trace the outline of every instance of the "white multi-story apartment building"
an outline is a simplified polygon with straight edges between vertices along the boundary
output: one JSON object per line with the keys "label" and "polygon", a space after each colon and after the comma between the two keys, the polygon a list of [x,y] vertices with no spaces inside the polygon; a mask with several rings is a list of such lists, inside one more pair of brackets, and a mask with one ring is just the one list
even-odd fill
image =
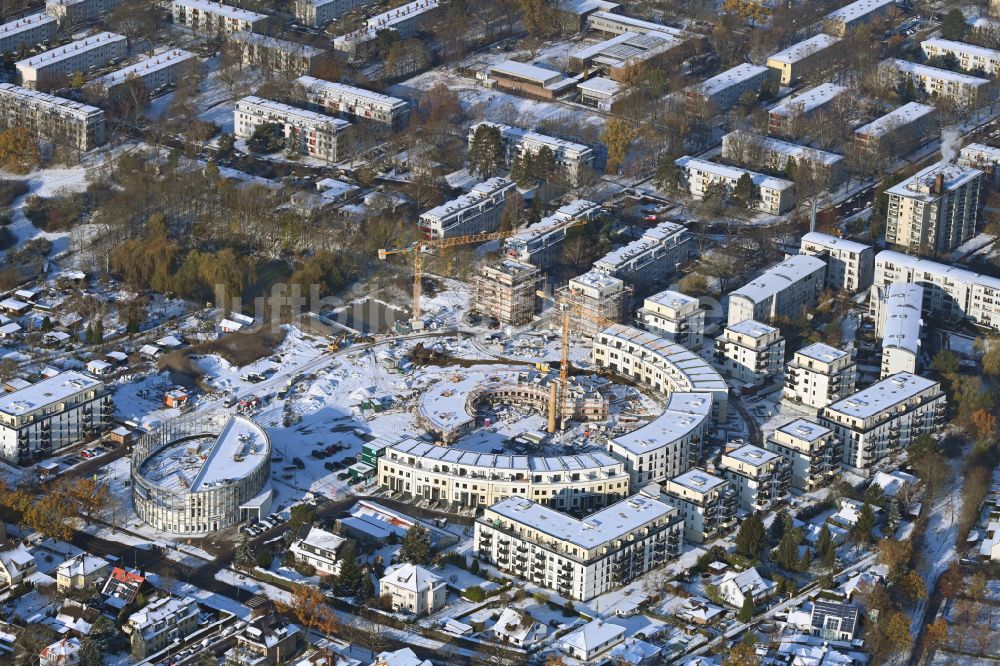
{"label": "white multi-story apartment building", "polygon": [[884,82],[890,85],[896,85],[908,79],[915,88],[923,90],[928,96],[939,96],[950,99],[962,106],[973,107],[990,98],[990,82],[987,78],[978,77],[899,59],[888,59],[879,64],[879,72]]}
{"label": "white multi-story apartment building", "polygon": [[824,32],[837,36],[842,37],[859,26],[879,17],[889,16],[896,6],[895,0],[858,0],[829,13],[824,19]]}
{"label": "white multi-story apartment building", "polygon": [[801,169],[809,169],[818,183],[824,183],[830,186],[835,186],[842,182],[845,176],[843,156],[833,153],[769,137],[758,135],[742,130],[737,130],[723,136],[722,149],[722,157],[730,162],[742,165],[763,167],[772,172],[784,172],[791,161],[800,174],[804,173]]}
{"label": "white multi-story apartment building", "polygon": [[81,151],[87,151],[104,143],[106,138],[105,112],[101,109],[74,101],[6,83],[0,83],[0,125],[6,128],[21,127],[40,140],[72,148]]}
{"label": "white multi-story apartment building", "polygon": [[903,282],[919,284],[924,288],[923,309],[925,313],[954,321],[965,319],[984,327],[1000,331],[1000,279],[975,273],[964,269],[892,251],[884,251],[876,255],[875,287],[885,287],[894,282]]}
{"label": "white multi-story apartment building", "polygon": [[871,386],[826,407],[820,413],[820,424],[833,430],[835,435],[844,443],[844,465],[859,474],[867,476],[873,473],[883,459],[905,449],[920,435],[933,433],[946,422],[946,397],[938,382],[909,373],[902,372],[884,379]]}
{"label": "white multi-story apartment building", "polygon": [[734,526],[738,500],[736,494],[725,479],[711,474],[699,468],[694,468],[667,481],[663,487],[669,503],[677,507],[684,522],[684,539],[694,543],[703,543],[728,532]]}
{"label": "white multi-story apartment building", "polygon": [[58,20],[61,25],[67,28],[96,20],[113,9],[119,4],[120,0],[47,0],[45,4],[45,12]]}
{"label": "white multi-story apartment building", "polygon": [[801,127],[801,122],[811,117],[817,112],[824,110],[842,94],[847,91],[847,87],[827,82],[809,89],[801,93],[784,98],[769,111],[768,120],[768,132],[773,135],[786,136],[797,134]]}
{"label": "white multi-story apartment building", "polygon": [[592,364],[623,375],[662,393],[700,393],[712,396],[712,417],[724,423],[728,412],[728,385],[715,369],[701,357],[680,345],[652,333],[627,326],[614,324],[601,331],[594,340],[591,358]]}
{"label": "white multi-story apartment building", "polygon": [[415,0],[412,2],[397,6],[382,13],[367,19],[364,25],[349,33],[336,37],[333,41],[334,48],[353,60],[359,60],[368,56],[378,39],[378,33],[384,31],[393,31],[401,40],[413,36],[434,16],[440,5],[438,0]]}
{"label": "white multi-story apartment building", "polygon": [[70,43],[17,62],[16,66],[23,86],[31,88],[47,87],[58,84],[62,77],[67,77],[77,72],[87,73],[94,69],[104,66],[115,60],[125,57],[128,49],[126,36],[108,32],[103,32],[98,34]]}
{"label": "white multi-story apartment building", "polygon": [[827,405],[853,393],[855,389],[857,377],[857,367],[850,353],[822,343],[814,343],[797,351],[786,369],[782,401],[792,408],[811,413],[815,413]]}
{"label": "white multi-story apartment building", "polygon": [[818,256],[826,260],[827,268],[825,282],[827,287],[846,290],[854,293],[871,287],[874,277],[874,248],[868,245],[819,232],[808,232],[802,237],[800,245],[800,254]]}
{"label": "white multi-story apartment building", "polygon": [[256,33],[244,31],[227,33],[227,40],[224,48],[246,65],[284,74],[288,76],[302,76],[310,73],[323,54],[321,49],[311,46]]}
{"label": "white multi-story apartment building", "polygon": [[365,121],[383,124],[396,128],[401,127],[408,120],[410,107],[406,101],[353,86],[328,81],[309,76],[303,76],[295,80],[294,84],[302,89],[306,103],[336,114],[341,114],[353,122]]}
{"label": "white multi-story apartment building", "polygon": [[737,496],[738,507],[748,512],[768,511],[786,500],[792,477],[791,466],[785,458],[777,454],[751,444],[747,444],[722,454],[718,471],[730,484]]}
{"label": "white multi-story apartment building", "polygon": [[631,488],[639,488],[649,483],[661,483],[684,472],[700,459],[702,442],[706,428],[711,424],[712,396],[701,393],[673,392],[669,396],[667,405],[659,416],[647,424],[631,432],[614,437],[607,442],[608,451],[619,459],[624,460],[631,476]]}
{"label": "white multi-story apartment building", "polygon": [[57,22],[55,18],[43,12],[25,16],[19,19],[0,25],[0,53],[16,53],[24,46],[30,47],[52,39],[57,33]]}
{"label": "white multi-story apartment building", "polygon": [[111,98],[120,93],[123,86],[130,81],[140,81],[145,89],[151,93],[165,86],[173,85],[186,75],[194,72],[198,66],[197,58],[192,52],[177,49],[173,49],[156,55],[147,57],[133,64],[98,78],[88,84],[88,88],[99,92],[107,98]]}
{"label": "white multi-story apartment building", "polygon": [[940,38],[932,38],[921,42],[921,49],[927,58],[954,56],[961,68],[967,71],[980,71],[989,76],[995,75],[1000,67],[1000,51],[980,46],[957,41]]}
{"label": "white multi-story apartment building", "polygon": [[125,624],[124,631],[129,634],[133,657],[141,658],[158,652],[172,642],[181,640],[196,630],[199,625],[199,610],[196,600],[190,597],[181,598],[169,596],[156,599],[130,616]]}
{"label": "white multi-story apartment building", "polygon": [[772,73],[768,67],[746,63],[742,63],[686,90],[686,95],[689,102],[706,105],[710,109],[719,113],[727,111],[739,103],[741,96],[748,92],[758,94],[764,87],[771,77]]}
{"label": "white multi-story apartment building", "polygon": [[584,221],[592,220],[602,213],[603,209],[596,203],[582,199],[578,199],[561,207],[554,212],[505,240],[504,248],[507,255],[517,260],[533,264],[543,269],[558,260],[562,245],[570,228]]}
{"label": "white multi-story apartment building", "polygon": [[637,320],[645,329],[697,352],[702,348],[705,324],[705,311],[701,308],[700,299],[669,289],[657,293],[646,298],[642,307],[637,312]]}
{"label": "white multi-story apartment building", "polygon": [[235,123],[234,132],[237,137],[250,138],[258,126],[265,123],[272,123],[281,126],[283,133],[290,145],[294,145],[299,153],[319,158],[331,162],[336,162],[343,158],[341,152],[345,133],[350,129],[350,123],[327,115],[252,96],[248,96],[238,101],[235,110]]}
{"label": "white multi-story apartment building", "polygon": [[843,454],[842,443],[835,436],[831,429],[804,419],[797,419],[778,428],[765,440],[765,449],[785,458],[791,468],[791,485],[796,488],[805,492],[811,492],[825,485],[834,479],[840,470]]}
{"label": "white multi-story apartment building", "polygon": [[507,125],[483,121],[471,126],[468,133],[469,143],[473,140],[476,129],[481,125],[495,126],[500,132],[501,139],[505,153],[505,160],[508,165],[516,155],[535,154],[547,147],[552,153],[556,164],[564,170],[571,181],[575,183],[584,168],[594,167],[595,155],[594,150],[587,146]]}
{"label": "white multi-story apartment building", "polygon": [[638,494],[580,520],[526,499],[512,498],[499,502],[490,507],[476,520],[473,552],[476,557],[535,584],[554,590],[564,598],[585,601],[626,584],[679,555],[681,551],[683,524],[676,508],[654,497]]}
{"label": "white multi-story apartment building", "polygon": [[508,497],[528,499],[562,510],[581,514],[613,503],[628,495],[630,478],[623,462],[602,451],[571,456],[540,457],[485,454],[408,439],[387,448],[378,461],[378,477],[380,484],[391,492],[416,500],[441,501],[467,508],[486,507]]}
{"label": "white multi-story apartment building", "polygon": [[703,198],[709,186],[720,182],[726,184],[731,192],[743,175],[749,175],[754,185],[759,189],[760,197],[754,204],[755,208],[762,212],[774,215],[783,213],[795,206],[795,188],[793,182],[743,169],[688,156],[684,156],[674,162],[685,171],[689,193],[694,199],[699,200]]}
{"label": "white multi-story apartment building", "polygon": [[775,317],[797,318],[802,316],[805,309],[815,306],[825,283],[826,263],[821,259],[807,255],[793,255],[766,271],[758,277],[729,294],[728,323],[731,324],[750,319],[769,323]]}
{"label": "white multi-story apartment building", "polygon": [[689,259],[693,244],[690,232],[681,224],[665,221],[650,229],[644,231],[642,237],[610,252],[593,263],[594,270],[619,278],[639,292],[655,287],[677,271],[679,267]]}
{"label": "white multi-story apartment building", "polygon": [[983,172],[947,162],[939,162],[924,169],[885,191],[889,198],[886,225],[886,242],[899,246],[914,254],[936,254],[952,250],[974,236],[980,203],[980,191]]}
{"label": "white multi-story apartment building", "polygon": [[935,129],[937,116],[935,107],[915,102],[910,102],[855,130],[855,143],[862,151],[875,152],[885,149],[891,154],[906,153],[919,145]]}
{"label": "white multi-story apartment building", "polygon": [[230,32],[264,32],[267,27],[268,19],[267,15],[209,0],[171,0],[170,6],[174,17],[174,24],[186,26],[196,32],[204,32],[212,34],[224,34]]}
{"label": "white multi-story apartment building", "polygon": [[420,216],[417,225],[421,233],[429,239],[441,239],[450,237],[470,235],[495,231],[499,228],[502,212],[508,200],[516,191],[516,186],[511,180],[500,177],[494,177],[476,185],[466,194],[428,210]]}
{"label": "white multi-story apartment building", "polygon": [[111,422],[114,407],[110,395],[101,381],[77,371],[66,371],[16,391],[0,394],[0,455],[6,462],[22,465],[44,458],[53,451],[78,441],[86,435],[99,433]]}
{"label": "white multi-story apartment building", "polygon": [[768,57],[767,62],[768,67],[777,71],[781,85],[788,85],[824,67],[833,65],[832,48],[842,40],[837,37],[821,33],[806,39]]}
{"label": "white multi-story apartment building", "polygon": [[729,325],[715,341],[715,356],[716,366],[720,368],[723,374],[746,386],[756,386],[764,383],[781,373],[784,367],[785,349],[785,341],[779,329],[752,319],[748,319]]}
{"label": "white multi-story apartment building", "polygon": [[1000,183],[1000,169],[997,168],[1000,163],[1000,149],[980,143],[971,143],[961,148],[957,164],[963,167],[978,169],[988,175],[989,180],[996,188]]}
{"label": "white multi-story apartment building", "polygon": [[373,0],[295,0],[293,7],[295,17],[304,25],[320,28],[334,20],[353,10],[360,9],[375,4]]}
{"label": "white multi-story apartment building", "polygon": [[619,322],[624,319],[626,311],[630,306],[631,297],[627,287],[621,279],[596,270],[592,270],[570,279],[566,285],[556,291],[557,300],[569,307],[572,326],[572,330],[579,335],[592,338],[610,322]]}
{"label": "white multi-story apartment building", "polygon": [[871,314],[876,326],[876,338],[880,340],[882,348],[881,371],[882,378],[901,372],[918,373],[924,290],[919,284],[903,283],[892,283],[883,287],[873,287],[870,299]]}

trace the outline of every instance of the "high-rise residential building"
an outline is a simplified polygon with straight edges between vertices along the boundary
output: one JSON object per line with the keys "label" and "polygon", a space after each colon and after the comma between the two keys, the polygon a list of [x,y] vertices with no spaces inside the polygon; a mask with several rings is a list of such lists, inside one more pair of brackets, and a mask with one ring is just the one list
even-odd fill
{"label": "high-rise residential building", "polygon": [[904,372],[893,375],[824,408],[820,413],[819,424],[834,430],[835,435],[844,443],[844,465],[858,474],[870,476],[884,459],[905,450],[919,435],[935,433],[947,420],[946,397],[938,382],[909,373]]}
{"label": "high-rise residential building", "polygon": [[818,257],[806,255],[793,255],[729,294],[728,323],[733,324],[749,319],[770,323],[774,317],[799,318],[807,308],[814,307],[825,283],[826,275],[826,262]]}
{"label": "high-rise residential building", "polygon": [[975,273],[968,270],[893,251],[884,251],[877,254],[874,287],[885,287],[894,282],[914,283],[924,287],[923,308],[924,313],[953,321],[966,319],[975,324],[1000,331],[1000,279]]}
{"label": "high-rise residential building", "polygon": [[886,225],[886,242],[918,255],[936,254],[952,250],[974,236],[980,203],[980,191],[983,173],[979,170],[945,162],[939,162],[924,169],[885,191],[889,198]]}
{"label": "high-rise residential building", "polygon": [[494,264],[483,265],[473,282],[473,300],[471,304],[472,310],[484,316],[496,318],[501,324],[520,325],[530,322],[536,312],[536,292],[541,285],[543,277],[539,269],[533,265],[509,259],[504,259]]}
{"label": "high-rise residential building", "polygon": [[857,367],[850,353],[822,343],[814,343],[797,351],[787,366],[785,373],[785,385],[782,398],[783,403],[795,409],[811,413],[815,413],[827,405],[853,393],[855,389],[857,377]]}
{"label": "high-rise residential building", "polygon": [[811,492],[825,485],[834,479],[840,470],[843,454],[843,446],[831,429],[804,419],[797,419],[774,430],[765,442],[765,449],[786,458],[791,468],[791,485],[804,492]]}
{"label": "high-rise residential building", "polygon": [[697,353],[702,347],[705,327],[705,312],[701,307],[700,300],[696,297],[689,296],[680,292],[668,289],[657,293],[646,298],[642,307],[637,312],[637,319],[644,329],[655,333],[667,339],[680,344]]}
{"label": "high-rise residential building", "polygon": [[785,342],[778,328],[750,319],[727,326],[715,341],[715,362],[723,374],[746,386],[758,386],[781,373],[784,366]]}
{"label": "high-rise residential building", "polygon": [[826,260],[827,267],[825,283],[827,287],[855,292],[870,288],[874,278],[874,262],[875,252],[872,246],[819,232],[809,232],[804,235],[800,244],[800,253],[820,257]]}

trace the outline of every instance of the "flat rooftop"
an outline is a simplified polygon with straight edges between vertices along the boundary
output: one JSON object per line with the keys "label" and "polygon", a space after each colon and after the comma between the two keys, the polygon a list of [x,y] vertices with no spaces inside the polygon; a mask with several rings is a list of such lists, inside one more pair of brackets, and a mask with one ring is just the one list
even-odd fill
{"label": "flat rooftop", "polygon": [[57,19],[47,14],[43,11],[25,16],[21,18],[0,25],[0,39],[20,33],[30,29],[34,29],[40,25],[56,23]]}
{"label": "flat rooftop", "polygon": [[227,34],[227,40],[246,43],[306,57],[318,57],[323,54],[322,49],[292,41],[277,38],[267,35],[245,31],[237,31]]}
{"label": "flat rooftop", "polygon": [[939,38],[931,38],[921,42],[921,48],[929,48],[936,49],[961,54],[966,54],[979,57],[988,60],[1000,60],[1000,51],[980,46],[958,41]]}
{"label": "flat rooftop", "polygon": [[546,86],[552,83],[566,78],[562,72],[533,64],[520,62],[513,60],[506,60],[492,66],[491,73],[511,76],[530,81],[542,86]]}
{"label": "flat rooftop", "polygon": [[480,203],[486,198],[503,190],[512,188],[513,182],[505,178],[495,177],[476,185],[469,192],[435,207],[423,213],[420,217],[437,220],[444,220],[455,214],[468,209]]}
{"label": "flat rooftop", "polygon": [[523,456],[503,454],[489,454],[465,450],[455,447],[441,446],[409,439],[387,448],[386,454],[393,451],[408,456],[424,458],[437,461],[483,468],[484,472],[491,470],[504,471],[549,472],[577,472],[598,475],[603,474],[610,466],[616,470],[623,468],[624,463],[604,452],[597,451],[569,456]]}
{"label": "flat rooftop", "polygon": [[857,1],[840,8],[829,13],[825,19],[846,22],[850,22],[871,13],[878,11],[891,5],[895,4],[895,0],[857,0]]}
{"label": "flat rooftop", "polygon": [[325,94],[337,96],[341,99],[359,99],[395,110],[408,107],[408,103],[400,98],[393,97],[358,87],[337,82],[333,82],[310,76],[301,76],[294,82],[313,91],[322,90]]}
{"label": "flat rooftop", "polygon": [[620,436],[614,437],[611,442],[634,454],[639,455],[666,447],[699,431],[711,420],[712,399],[711,394],[674,392],[670,396],[667,406],[659,416],[642,427]]}
{"label": "flat rooftop", "polygon": [[928,78],[948,81],[959,84],[978,87],[990,84],[988,79],[982,78],[914,62],[898,59],[887,59],[881,63],[881,67],[892,67],[901,72]]}
{"label": "flat rooftop", "polygon": [[768,61],[774,61],[786,64],[792,64],[801,60],[833,45],[841,41],[840,38],[825,34],[824,32],[816,35],[791,46],[768,57]]}
{"label": "flat rooftop", "polygon": [[[826,166],[831,166],[840,162],[845,158],[841,155],[766,136],[755,136],[754,140],[763,148],[774,153],[780,154],[795,158],[798,162],[807,161]],[[740,136],[747,134],[742,130],[737,130],[725,136]]]}
{"label": "flat rooftop", "polygon": [[744,464],[759,467],[768,463],[780,457],[778,454],[756,446],[751,444],[747,444],[738,448],[723,455]]}
{"label": "flat rooftop", "polygon": [[696,297],[690,296],[681,292],[667,289],[659,292],[650,296],[645,299],[646,301],[667,307],[677,309],[694,304],[699,304],[700,300]]}
{"label": "flat rooftop", "polygon": [[138,62],[115,71],[97,79],[100,84],[110,87],[124,83],[129,76],[136,76],[140,78],[148,74],[196,58],[193,53],[179,49],[172,49],[163,53],[145,58]]}
{"label": "flat rooftop", "polygon": [[859,419],[870,418],[939,384],[935,381],[907,372],[902,372],[891,376],[826,407],[827,411],[839,413]]}
{"label": "flat rooftop", "polygon": [[228,18],[238,20],[255,22],[267,19],[266,15],[240,8],[218,2],[211,2],[208,0],[172,0],[172,4],[190,9],[195,9],[202,12],[218,15]]}
{"label": "flat rooftop", "polygon": [[1000,148],[980,143],[970,143],[963,147],[960,152],[961,158],[972,160],[982,160],[995,163],[1000,162]]}
{"label": "flat rooftop", "polygon": [[[943,161],[929,166],[887,190],[887,194],[894,195],[931,202],[939,198],[944,194],[968,183],[984,173],[980,170]],[[941,191],[935,191],[936,183],[940,176],[942,187]]]}
{"label": "flat rooftop", "polygon": [[54,376],[37,382],[19,390],[7,393],[0,394],[0,413],[15,417],[58,403],[82,391],[101,386],[101,382],[97,379],[86,374],[75,371],[65,371]]}
{"label": "flat rooftop", "polygon": [[44,106],[57,111],[82,119],[103,117],[104,111],[96,107],[46,93],[8,83],[0,83],[0,92],[11,94],[40,106]]}
{"label": "flat rooftop", "polygon": [[593,263],[597,268],[617,270],[634,259],[655,250],[663,245],[676,246],[688,233],[684,226],[673,222],[666,221],[659,223],[656,227],[646,230],[640,238],[610,252]]}
{"label": "flat rooftop", "polygon": [[483,124],[495,127],[500,130],[501,136],[505,139],[518,142],[549,146],[555,152],[570,155],[584,155],[592,153],[592,149],[584,145],[512,126],[488,121],[482,121],[470,127],[470,136],[474,133],[476,128]]}
{"label": "flat rooftop", "polygon": [[748,336],[754,338],[761,338],[779,332],[777,328],[756,320],[748,319],[728,326],[727,325],[726,329],[735,333]]}
{"label": "flat rooftop", "polygon": [[860,253],[871,248],[871,246],[858,242],[838,237],[832,235],[814,231],[806,233],[802,238],[803,247],[807,242],[833,250],[842,250],[854,253]]}
{"label": "flat rooftop", "polygon": [[663,502],[640,495],[636,495],[596,512],[581,520],[529,500],[517,498],[508,498],[488,507],[490,511],[515,523],[526,525],[555,539],[569,543],[586,550],[590,550],[628,534],[651,522],[677,513],[677,509]]}
{"label": "flat rooftop", "polygon": [[350,123],[335,117],[321,113],[254,96],[248,96],[239,100],[238,104],[251,104],[288,118],[297,118],[316,125],[325,124],[333,125],[336,131],[344,130]]}
{"label": "flat rooftop", "polygon": [[816,423],[803,418],[799,418],[788,423],[778,428],[777,430],[789,435],[800,440],[810,442],[815,441],[827,435],[832,430]]}
{"label": "flat rooftop", "polygon": [[630,32],[640,33],[651,32],[658,32],[667,34],[679,38],[685,38],[690,35],[683,30],[656,23],[605,11],[596,11],[587,19],[592,23],[591,18],[595,21],[608,22],[615,24]]}
{"label": "flat rooftop", "polygon": [[694,468],[670,480],[672,482],[693,491],[701,493],[708,492],[715,488],[727,484],[726,480],[720,477],[711,474],[699,468]]}
{"label": "flat rooftop", "polygon": [[828,364],[848,356],[848,352],[844,351],[823,343],[818,342],[807,346],[796,352],[796,355],[800,355],[806,358]]}
{"label": "flat rooftop", "polygon": [[569,280],[569,286],[577,285],[583,287],[600,290],[618,287],[624,288],[624,282],[618,278],[596,270],[591,270]]}
{"label": "flat rooftop", "polygon": [[505,242],[506,244],[527,243],[553,232],[566,227],[580,217],[590,217],[600,209],[599,205],[588,200],[578,199],[558,209],[550,215],[529,226],[510,237]]}
{"label": "flat rooftop", "polygon": [[929,273],[943,278],[970,284],[976,284],[985,286],[995,290],[1000,290],[1000,279],[984,275],[962,268],[912,256],[907,254],[889,250],[885,250],[876,255],[876,266],[887,262],[897,266],[901,266],[916,272],[916,277],[918,284],[923,274]]}

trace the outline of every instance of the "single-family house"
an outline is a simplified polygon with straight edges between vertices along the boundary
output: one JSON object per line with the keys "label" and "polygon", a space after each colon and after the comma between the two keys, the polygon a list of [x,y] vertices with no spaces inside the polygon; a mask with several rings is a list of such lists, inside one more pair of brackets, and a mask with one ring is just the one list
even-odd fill
{"label": "single-family house", "polygon": [[66,637],[43,648],[39,654],[39,666],[75,666],[80,663],[80,655],[81,643],[79,639],[75,637]]}
{"label": "single-family house", "polygon": [[110,563],[103,558],[86,553],[82,553],[65,561],[57,567],[56,578],[58,591],[93,589],[100,589],[110,570]]}
{"label": "single-family house", "polygon": [[526,648],[545,638],[548,633],[548,626],[534,619],[530,614],[511,608],[505,608],[492,629],[493,637],[497,642],[521,648]]}
{"label": "single-family house", "polygon": [[19,585],[28,577],[36,572],[37,568],[34,557],[23,544],[18,543],[0,550],[0,584],[11,587]]}
{"label": "single-family house", "polygon": [[393,610],[419,616],[432,614],[444,606],[446,594],[446,584],[441,578],[423,567],[410,563],[406,563],[388,568],[380,581],[380,596],[390,596]]}
{"label": "single-family house", "polygon": [[776,583],[760,575],[756,568],[752,567],[741,572],[727,571],[714,583],[718,589],[720,598],[729,605],[736,608],[742,607],[748,594],[752,594],[753,601],[756,604],[775,595],[777,591]]}
{"label": "single-family house", "polygon": [[626,628],[620,625],[605,622],[599,619],[595,619],[562,637],[559,642],[559,647],[572,658],[585,663],[591,663],[617,645],[623,642]]}
{"label": "single-family house", "polygon": [[811,619],[812,634],[826,640],[841,641],[852,641],[857,634],[859,617],[859,608],[854,605],[832,601],[816,600],[813,604]]}
{"label": "single-family house", "polygon": [[289,546],[289,551],[294,555],[296,563],[312,565],[319,574],[332,576],[338,574],[340,570],[340,562],[337,558],[337,553],[345,541],[343,537],[315,526],[305,526],[300,530],[299,537]]}

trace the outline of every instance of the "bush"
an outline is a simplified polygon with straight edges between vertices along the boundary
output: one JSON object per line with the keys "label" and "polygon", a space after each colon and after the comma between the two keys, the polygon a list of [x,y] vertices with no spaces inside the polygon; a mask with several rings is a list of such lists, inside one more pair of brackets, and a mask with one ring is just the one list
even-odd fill
{"label": "bush", "polygon": [[89,196],[85,193],[74,193],[63,196],[48,198],[36,196],[29,197],[25,203],[24,213],[36,228],[48,232],[64,231],[70,229],[89,210],[91,203]]}
{"label": "bush", "polygon": [[478,603],[484,601],[487,597],[486,592],[479,586],[473,586],[464,590],[463,596],[470,601]]}
{"label": "bush", "polygon": [[0,206],[5,207],[10,206],[14,200],[27,192],[29,188],[25,182],[20,180],[14,180],[0,179]]}
{"label": "bush", "polygon": [[0,226],[0,251],[6,250],[15,245],[17,239],[14,233],[6,226]]}
{"label": "bush", "polygon": [[255,128],[253,134],[247,141],[247,148],[253,152],[267,154],[273,153],[283,149],[286,145],[286,141],[281,126],[274,123],[262,123]]}
{"label": "bush", "polygon": [[316,575],[316,568],[312,565],[308,563],[303,563],[295,567],[297,572],[302,576],[311,577]]}

